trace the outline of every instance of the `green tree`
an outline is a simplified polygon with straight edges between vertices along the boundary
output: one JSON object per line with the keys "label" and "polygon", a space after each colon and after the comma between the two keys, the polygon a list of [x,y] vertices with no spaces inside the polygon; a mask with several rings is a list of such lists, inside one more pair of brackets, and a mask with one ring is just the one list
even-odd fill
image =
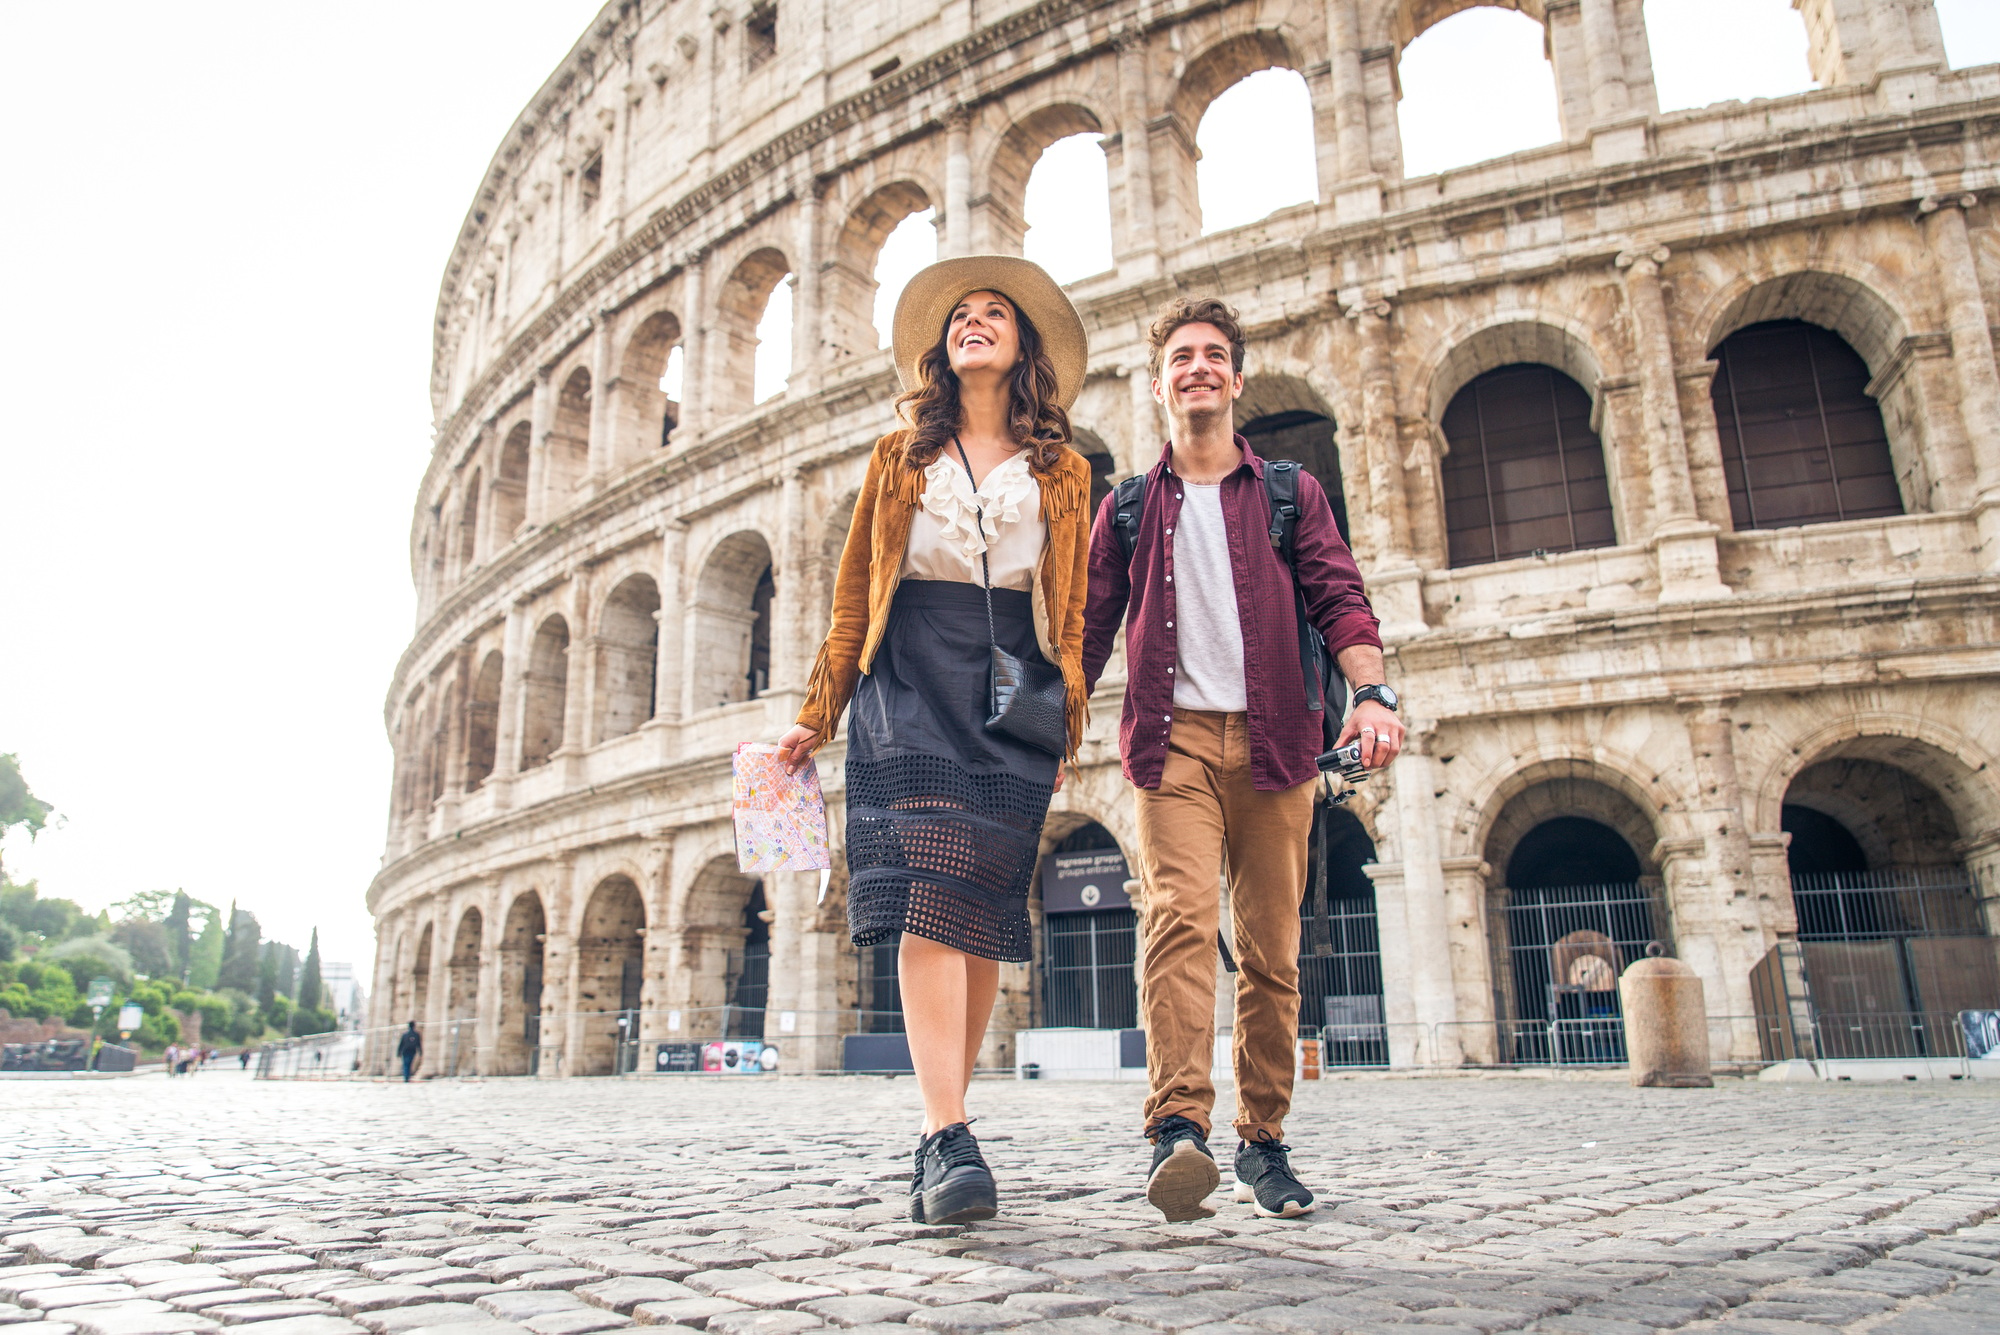
{"label": "green tree", "polygon": [[106,938],[94,935],[74,938],[46,948],[38,953],[37,959],[44,962],[60,963],[74,979],[85,982],[95,977],[108,977],[119,984],[131,981],[134,967],[132,958],[125,949]]}
{"label": "green tree", "polygon": [[298,1005],[303,1010],[318,1010],[321,1003],[322,985],[320,952],[317,939],[317,929],[313,928],[309,950],[302,969],[297,994]]}
{"label": "green tree", "polygon": [[190,949],[187,972],[187,982],[194,988],[205,991],[215,987],[223,958],[226,935],[220,911],[208,907],[206,924]]}
{"label": "green tree", "polygon": [[276,1030],[281,1034],[290,1032],[294,1007],[292,1001],[282,993],[278,993],[262,1009],[264,1021],[267,1027]]}
{"label": "green tree", "polygon": [[31,841],[45,828],[54,808],[33,794],[20,770],[17,755],[10,753],[0,754],[0,839],[13,828],[25,829]]}
{"label": "green tree", "polygon": [[170,908],[162,924],[168,936],[173,973],[184,977],[188,970],[192,944],[191,919],[194,901],[183,891],[176,891]]}
{"label": "green tree", "polygon": [[0,920],[0,963],[4,963],[13,959],[18,951],[20,940],[18,930],[8,923]]}
{"label": "green tree", "polygon": [[134,970],[149,977],[164,977],[176,973],[168,934],[161,923],[143,918],[128,917],[112,926],[109,938],[130,953]]}
{"label": "green tree", "polygon": [[255,996],[259,1006],[268,1006],[278,990],[279,947],[277,942],[266,942],[261,950],[258,979]]}
{"label": "green tree", "polygon": [[216,982],[217,988],[233,988],[248,992],[256,986],[260,962],[259,949],[261,937],[260,925],[254,913],[238,908],[232,903],[225,947]]}

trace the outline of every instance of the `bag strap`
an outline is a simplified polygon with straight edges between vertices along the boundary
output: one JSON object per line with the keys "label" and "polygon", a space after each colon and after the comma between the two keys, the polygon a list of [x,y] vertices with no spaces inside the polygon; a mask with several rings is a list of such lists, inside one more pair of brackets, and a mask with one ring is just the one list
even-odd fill
{"label": "bag strap", "polygon": [[1297,497],[1300,464],[1291,460],[1266,461],[1263,480],[1270,512],[1269,540],[1290,571],[1294,588],[1295,617],[1302,675],[1308,709],[1326,708],[1318,667],[1319,653],[1315,650],[1312,627],[1297,568],[1295,538],[1299,509]]}
{"label": "bag strap", "polygon": [[1113,529],[1125,563],[1129,566],[1135,549],[1138,532],[1145,506],[1149,475],[1142,472],[1122,480],[1114,491]]}
{"label": "bag strap", "polygon": [[1331,800],[1331,782],[1324,773],[1319,780],[1322,790],[1320,798],[1314,805],[1311,836],[1315,847],[1315,867],[1311,888],[1312,913],[1308,921],[1308,939],[1311,956],[1323,958],[1334,954],[1331,940],[1328,898],[1328,867],[1331,815],[1336,803]]}

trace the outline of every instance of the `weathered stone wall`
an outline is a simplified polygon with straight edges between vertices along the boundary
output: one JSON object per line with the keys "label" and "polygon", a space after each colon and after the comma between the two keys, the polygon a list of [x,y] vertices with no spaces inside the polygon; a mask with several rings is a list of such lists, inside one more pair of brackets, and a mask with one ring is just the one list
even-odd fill
{"label": "weathered stone wall", "polygon": [[[1715,1014],[1748,1014],[1748,969],[1794,927],[1779,810],[1800,773],[1843,757],[1904,769],[1939,795],[1967,864],[2000,887],[2000,716],[1992,708],[2000,567],[2000,400],[1991,333],[2000,293],[2000,68],[1948,70],[1929,0],[1803,0],[1821,91],[1659,115],[1638,0],[1519,0],[1548,30],[1565,137],[1553,145],[1421,180],[1402,177],[1393,68],[1406,44],[1465,0],[1286,0],[1169,4],[780,0],[772,50],[759,12],[613,0],[508,133],[469,212],[443,281],[435,337],[436,444],[411,526],[420,620],[385,707],[398,761],[384,864],[368,895],[378,921],[377,1022],[475,1015],[486,1070],[526,1070],[525,952],[541,947],[540,1072],[604,1069],[602,1006],[612,929],[641,943],[645,1039],[667,1038],[673,1010],[717,1003],[750,886],[733,868],[728,755],[738,740],[775,737],[796,713],[867,449],[890,422],[895,377],[871,325],[875,252],[902,216],[935,207],[943,254],[1020,250],[1026,177],[1044,146],[1080,130],[1106,136],[1115,268],[1071,285],[1091,336],[1091,375],[1074,414],[1079,442],[1126,473],[1153,460],[1163,427],[1146,389],[1143,328],[1175,291],[1220,292],[1251,329],[1247,411],[1312,410],[1337,422],[1341,480],[1412,728],[1411,752],[1358,803],[1372,835],[1388,1016],[1449,1060],[1492,1056],[1495,919],[1503,860],[1537,811],[1591,815],[1623,832],[1668,899],[1675,949],[1701,973]],[[1906,514],[1786,529],[1734,532],[1710,387],[1715,346],[1737,328],[1786,317],[1833,329],[1868,363]],[[1611,480],[1614,546],[1451,569],[1440,481],[1445,406],[1481,371],[1524,360],[1556,367],[1587,391]],[[1313,96],[1319,199],[1235,230],[1200,235],[1193,137],[1207,103],[1243,76],[1277,64],[1300,72]],[[847,1011],[862,977],[835,892],[818,905],[816,876],[770,876],[772,1010]],[[1097,697],[1081,775],[1058,797],[1050,837],[1090,818],[1132,847],[1132,817],[1114,746],[1122,670],[1115,659]],[[784,394],[751,403],[755,320],[786,273],[794,277],[793,368]],[[768,678],[752,683],[746,655],[760,573],[772,575]],[[996,1036],[1034,1019],[1030,969],[1008,968]],[[674,347],[685,371],[678,404],[657,387]],[[837,811],[841,746],[822,756]]]}

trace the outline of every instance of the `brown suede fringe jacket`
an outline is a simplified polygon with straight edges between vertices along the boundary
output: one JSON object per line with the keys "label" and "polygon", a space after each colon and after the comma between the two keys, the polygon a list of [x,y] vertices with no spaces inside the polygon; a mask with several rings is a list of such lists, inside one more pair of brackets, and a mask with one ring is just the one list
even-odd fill
{"label": "brown suede fringe jacket", "polygon": [[[911,525],[920,507],[925,475],[905,461],[906,432],[898,430],[881,437],[873,451],[838,569],[830,626],[812,669],[798,723],[830,741],[863,673],[870,671],[900,579]],[[1091,473],[1088,463],[1074,449],[1065,448],[1056,466],[1046,471],[1031,469],[1041,488],[1041,509],[1048,535],[1035,579],[1035,605],[1048,624],[1036,628],[1045,653],[1051,645],[1066,684],[1067,759],[1074,759],[1087,717],[1087,699],[1082,668],[1082,642],[1091,515],[1088,506]]]}

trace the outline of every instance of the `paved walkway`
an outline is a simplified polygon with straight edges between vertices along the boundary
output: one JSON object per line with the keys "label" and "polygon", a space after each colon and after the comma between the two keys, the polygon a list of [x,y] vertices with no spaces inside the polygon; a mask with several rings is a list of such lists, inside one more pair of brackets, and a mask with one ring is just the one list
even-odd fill
{"label": "paved walkway", "polygon": [[835,1327],[948,1335],[1003,1329],[1083,1335],[1289,1335],[1534,1330],[1610,1335],[1653,1330],[1935,1335],[2000,1329],[2000,1087],[1728,1084],[1713,1091],[1640,1091],[1603,1080],[1456,1079],[1332,1081],[1304,1086],[1290,1130],[1300,1174],[1322,1192],[1320,1210],[1298,1221],[1262,1221],[1226,1198],[1215,1220],[1166,1227],[1143,1202],[1136,1085],[982,1082],[973,1099],[1004,1197],[1001,1219],[962,1230],[908,1224],[905,1195],[916,1103],[912,1081],[763,1079],[381,1084],[278,1084],[215,1074],[0,1086],[0,1335],[183,1335],[256,1322],[256,1335],[584,1335],[638,1324],[746,1335]]}

